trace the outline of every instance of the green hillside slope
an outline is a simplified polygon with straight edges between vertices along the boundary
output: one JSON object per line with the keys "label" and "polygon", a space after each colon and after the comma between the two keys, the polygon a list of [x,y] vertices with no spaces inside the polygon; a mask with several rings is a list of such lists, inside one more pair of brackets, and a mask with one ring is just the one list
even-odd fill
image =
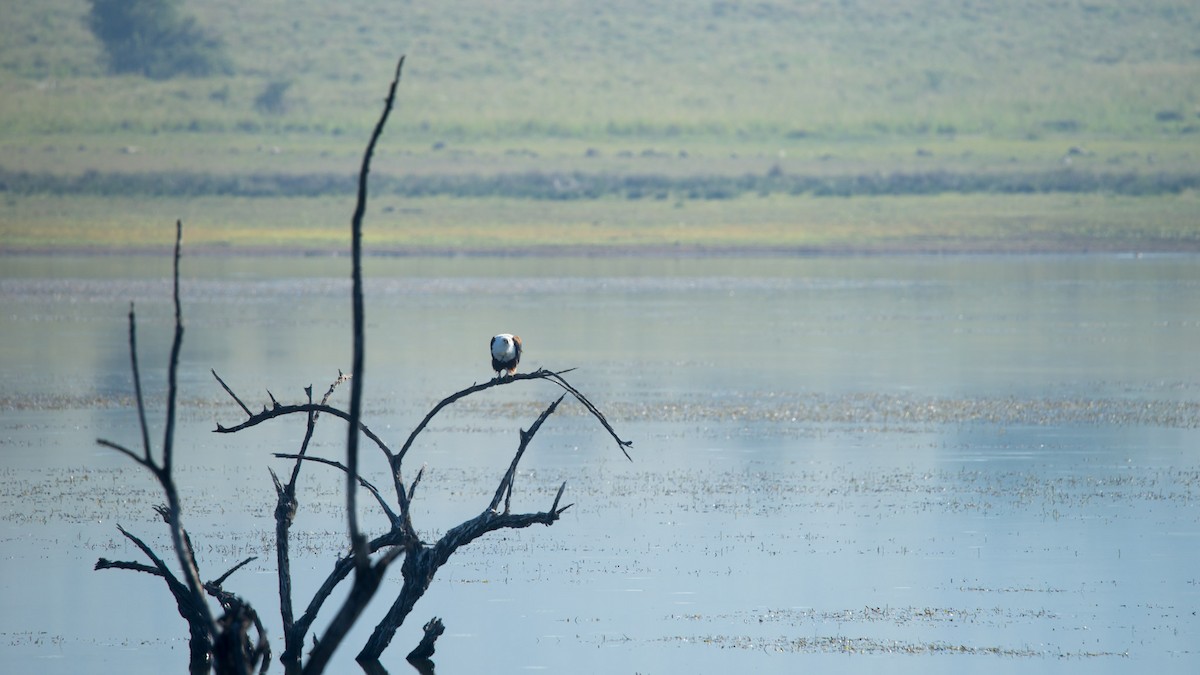
{"label": "green hillside slope", "polygon": [[408,55],[401,98],[376,162],[382,188],[398,196],[661,201],[669,205],[696,200],[778,197],[777,223],[787,223],[787,199],[825,195],[885,197],[899,195],[1113,194],[1141,200],[1145,210],[1127,212],[1166,230],[1171,247],[1200,238],[1177,199],[1190,199],[1200,180],[1200,5],[1185,0],[980,2],[972,0],[708,1],[444,0],[436,4],[391,0],[187,1],[182,9],[225,42],[235,72],[227,76],[159,81],[106,74],[102,49],[86,28],[84,0],[4,1],[0,35],[0,189],[8,194],[7,230],[32,213],[27,196],[60,199],[296,198],[345,194],[397,56]]}
{"label": "green hillside slope", "polygon": [[[1061,2],[1023,0],[1001,3],[941,0],[779,2],[612,0],[607,2],[446,0],[435,4],[383,0],[330,3],[308,0],[281,2],[217,0],[186,3],[184,8],[228,43],[238,76],[156,83],[134,78],[102,78],[101,50],[83,25],[87,4],[78,0],[9,1],[0,35],[0,115],[4,131],[291,129],[316,132],[362,128],[397,55],[409,54],[404,125],[449,139],[544,135],[601,138],[612,135],[827,136],[945,133],[1022,135],[1067,130],[1109,134],[1155,133],[1195,124],[1200,91],[1200,4],[1178,0]],[[271,81],[289,82],[283,115],[262,114],[253,102]]]}

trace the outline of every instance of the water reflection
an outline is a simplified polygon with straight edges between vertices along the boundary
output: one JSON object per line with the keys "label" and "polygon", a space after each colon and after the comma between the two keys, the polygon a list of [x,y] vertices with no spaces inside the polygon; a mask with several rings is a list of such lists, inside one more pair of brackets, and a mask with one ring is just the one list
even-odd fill
{"label": "water reflection", "polygon": [[[581,410],[563,406],[531,447],[514,501],[539,509],[565,479],[573,508],[553,528],[504,534],[462,550],[440,575],[398,639],[389,670],[398,672],[428,613],[447,619],[436,660],[446,672],[540,668],[570,672],[691,671],[821,668],[873,673],[880,662],[845,654],[886,656],[892,672],[1026,668],[1040,672],[1105,671],[1197,665],[1194,563],[1200,553],[1200,463],[1195,454],[1200,407],[1200,258],[1166,256],[1140,259],[1110,257],[830,259],[373,259],[369,261],[367,415],[374,430],[397,442],[432,404],[455,389],[490,377],[485,341],[497,332],[518,332],[525,340],[524,368],[579,366],[571,378],[636,445],[629,465]],[[133,557],[115,530],[116,521],[165,547],[151,508],[160,499],[136,468],[93,443],[131,429],[124,315],[136,300],[148,396],[161,395],[170,331],[168,260],[141,258],[7,258],[0,270],[0,363],[4,363],[0,482],[5,660],[26,671],[159,672],[182,665],[184,629],[159,585],[135,575],[89,571],[97,556]],[[261,559],[228,582],[269,618],[277,611],[271,562],[269,452],[295,450],[303,428],[285,423],[231,438],[208,433],[237,414],[208,373],[214,367],[239,391],[263,390],[293,401],[309,383],[320,389],[349,363],[346,261],[337,259],[185,259],[184,403],[180,431],[191,527],[210,570],[255,554]],[[554,392],[514,386],[455,408],[414,448],[412,462],[430,466],[416,518],[430,537],[479,512],[515,447],[517,426],[527,426]],[[313,469],[297,526],[297,588],[310,593],[341,546],[340,477]],[[316,449],[336,456],[344,432],[328,423],[313,441]],[[131,597],[144,612],[115,623],[108,617]],[[376,484],[388,484],[380,458],[367,457],[365,471]],[[943,654],[964,654],[970,662],[937,660]]]}

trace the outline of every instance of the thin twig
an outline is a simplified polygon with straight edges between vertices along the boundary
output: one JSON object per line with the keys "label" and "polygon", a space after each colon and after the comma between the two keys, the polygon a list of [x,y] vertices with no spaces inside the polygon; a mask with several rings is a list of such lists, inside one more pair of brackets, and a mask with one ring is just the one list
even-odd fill
{"label": "thin twig", "polygon": [[250,556],[234,566],[216,579],[207,583],[220,587],[226,579],[239,569],[249,563],[257,559],[257,556]]}
{"label": "thin twig", "polygon": [[483,383],[477,383],[454,393],[443,399],[433,407],[412,431],[396,456],[394,463],[401,462],[413,444],[416,438],[439,412],[449,405],[467,396],[498,386],[510,384],[520,381],[539,379],[549,379],[562,373],[571,372],[574,368],[557,372],[541,369],[528,373],[519,373],[503,378],[496,378]]}
{"label": "thin twig", "polygon": [[[334,407],[321,404],[306,404],[294,405],[282,405],[273,409],[265,409],[240,424],[230,427],[225,427],[218,424],[215,433],[235,433],[273,419],[291,414],[315,412],[327,413],[347,421],[350,421],[350,414]],[[394,454],[383,440],[360,421],[358,425],[359,430],[368,438],[374,442],[390,459]]]}
{"label": "thin twig", "polygon": [[[279,589],[281,617],[285,641],[284,662],[290,665],[299,663],[299,654],[303,647],[304,628],[297,629],[295,620],[292,593],[289,532],[298,506],[296,495],[296,485],[303,462],[298,458],[294,463],[289,481],[285,487],[279,480],[274,471],[270,471],[277,493],[276,520],[276,545],[277,579]],[[314,433],[319,411],[308,411],[306,430],[298,455],[305,456]],[[323,405],[328,403],[337,386],[349,378],[339,370],[337,378],[331,383],[321,401]],[[312,385],[304,388],[308,403],[312,404]]]}
{"label": "thin twig", "polygon": [[163,576],[162,571],[156,567],[142,563],[127,561],[114,561],[103,558],[99,558],[93,570],[116,569],[121,569],[141,572],[150,574],[156,576]]}
{"label": "thin twig", "polygon": [[[370,482],[361,476],[358,476],[358,484],[369,491],[375,497],[391,523],[395,524],[400,522],[396,515],[387,504],[379,490]],[[349,473],[348,468],[340,462],[320,457],[296,454],[280,453],[274,453],[275,457],[283,459],[294,459],[298,461],[307,461],[320,463],[340,469],[344,472]]]}
{"label": "thin twig", "polygon": [[242,409],[248,417],[252,417],[254,415],[250,410],[236,394],[231,389],[221,377],[217,373],[214,368],[209,370],[225,391]]}
{"label": "thin twig", "polygon": [[[305,437],[302,442],[300,450],[298,454],[305,455],[314,432],[316,423],[320,413],[315,410],[309,413]],[[339,370],[338,376],[330,385],[321,399],[321,404],[326,406],[338,385],[350,379]],[[288,487],[290,493],[294,495],[296,483],[302,462],[298,461],[294,465]],[[312,387],[310,386],[305,389],[309,404],[312,404]]]}
{"label": "thin twig", "polygon": [[197,604],[205,625],[212,636],[218,633],[211,611],[204,599],[204,591],[190,545],[186,540],[182,520],[179,496],[172,477],[174,438],[178,389],[178,367],[184,332],[179,286],[182,233],[182,221],[177,219],[176,225],[173,268],[173,301],[175,313],[175,329],[169,363],[166,420],[164,430],[161,468],[156,474],[166,494],[170,514],[169,527],[174,545],[187,586]]}
{"label": "thin twig", "polygon": [[425,473],[426,467],[422,466],[417,475],[411,484],[407,492],[407,496],[410,502],[414,495],[416,488],[420,483]]}
{"label": "thin twig", "polygon": [[570,504],[560,509],[558,505],[565,490],[566,483],[564,480],[557,492],[551,508],[551,511],[556,514],[560,514],[574,505]]}
{"label": "thin twig", "polygon": [[489,506],[489,511],[498,512],[499,504],[502,498],[505,502],[504,513],[509,513],[509,504],[511,497],[512,488],[518,465],[530,442],[545,420],[552,414],[563,399],[564,393],[542,412],[527,432],[526,430],[520,430],[520,443],[508,470],[502,479]]}
{"label": "thin twig", "polygon": [[632,446],[634,442],[621,439],[601,411],[586,397],[557,373],[551,373],[548,378],[572,394],[604,427],[610,434],[628,460],[633,461],[627,449]]}
{"label": "thin twig", "polygon": [[131,303],[128,317],[129,323],[129,339],[132,374],[139,422],[143,444],[143,455],[147,462],[152,461],[150,441],[141,383],[136,343],[136,321],[133,301]]}
{"label": "thin twig", "polygon": [[[188,587],[177,579],[164,562],[143,540],[118,525],[118,529],[122,535],[134,543],[153,564],[157,570],[157,575],[162,577],[167,583],[179,606],[188,610],[189,614],[201,612],[201,607],[208,609],[201,596],[198,607],[196,596],[192,595]],[[195,630],[194,620],[196,617],[184,615]]]}
{"label": "thin twig", "polygon": [[118,451],[126,455],[142,466],[148,469],[153,473],[157,474],[158,469],[156,465],[146,459],[120,444],[101,438],[96,441],[98,445],[110,448]]}

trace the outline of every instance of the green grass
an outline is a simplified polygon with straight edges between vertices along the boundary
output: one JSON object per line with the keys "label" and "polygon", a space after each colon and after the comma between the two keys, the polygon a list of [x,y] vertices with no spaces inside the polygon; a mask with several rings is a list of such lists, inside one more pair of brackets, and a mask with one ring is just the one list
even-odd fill
{"label": "green grass", "polygon": [[[455,252],[538,252],[604,250],[625,252],[762,251],[825,253],[914,252],[1200,251],[1200,229],[1195,225],[1200,202],[1191,192],[1167,197],[1129,197],[1059,194],[1029,195],[1019,199],[998,195],[962,195],[832,198],[775,196],[703,201],[635,201],[612,199],[551,202],[502,198],[474,199],[378,197],[373,201],[365,222],[365,240],[368,252],[442,253]],[[176,217],[184,219],[189,249],[199,251],[273,250],[295,252],[346,250],[352,198],[179,198],[41,197],[11,198],[0,210],[4,224],[4,250],[165,250],[171,243],[171,227]]]}
{"label": "green grass", "polygon": [[[1084,192],[1005,196],[978,187],[936,196],[832,198],[729,192],[718,202],[691,198],[685,188],[644,195],[619,190],[571,205],[490,197],[475,200],[407,199],[379,190],[372,213],[388,204],[399,228],[383,217],[367,235],[385,247],[767,247],[930,250],[1194,249],[1197,229],[1193,184],[1200,151],[1200,5],[1182,0],[984,3],[944,0],[676,3],[449,0],[431,5],[375,0],[329,3],[314,0],[185,2],[185,10],[226,41],[236,72],[228,77],[157,81],[105,75],[100,46],[84,28],[85,2],[7,3],[0,27],[0,176],[34,175],[42,187],[0,186],[0,245],[7,248],[142,246],[155,228],[178,217],[197,223],[192,236],[213,247],[337,248],[351,195],[335,190],[309,200],[275,191],[269,197],[151,196],[130,176],[181,176],[180,187],[220,178],[242,183],[297,175],[352,180],[398,55],[408,55],[399,101],[376,158],[376,175],[385,181],[499,180],[519,185],[512,177],[571,175],[662,180],[676,184],[781,170],[788,176],[865,184],[899,174],[1053,178],[1068,165]],[[113,191],[107,198],[50,186],[89,171]],[[254,99],[278,82],[289,82],[281,114],[263,113]],[[1151,190],[1113,188],[1117,174]],[[491,212],[525,215],[513,222]]]}
{"label": "green grass", "polygon": [[[1170,133],[1195,124],[1200,97],[1200,6],[1180,0],[1062,2],[973,3],[953,0],[788,3],[721,1],[702,3],[626,0],[602,2],[448,0],[428,7],[388,1],[337,3],[297,0],[288,3],[223,0],[187,3],[187,10],[227,41],[238,76],[165,82],[103,77],[100,48],[82,26],[84,2],[47,0],[8,7],[0,39],[0,119],[5,133],[42,133],[176,130],[327,133],[360,131],[368,125],[397,56],[410,57],[395,132],[450,141],[551,136],[605,140],[624,137],[777,137],[807,133],[830,138],[948,133],[1026,136],[1061,129],[1116,135]],[[289,111],[279,116],[261,114],[253,105],[255,96],[275,80],[291,80]],[[1160,122],[1155,115],[1166,110],[1180,114],[1183,121]]]}

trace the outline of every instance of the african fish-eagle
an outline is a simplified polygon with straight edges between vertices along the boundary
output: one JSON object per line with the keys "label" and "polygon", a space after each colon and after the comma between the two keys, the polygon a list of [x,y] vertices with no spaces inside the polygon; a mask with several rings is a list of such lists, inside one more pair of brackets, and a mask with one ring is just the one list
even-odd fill
{"label": "african fish-eagle", "polygon": [[492,360],[492,367],[499,378],[506,370],[508,375],[512,376],[518,365],[522,351],[522,343],[520,337],[512,334],[504,333],[492,337],[490,344],[490,349]]}

